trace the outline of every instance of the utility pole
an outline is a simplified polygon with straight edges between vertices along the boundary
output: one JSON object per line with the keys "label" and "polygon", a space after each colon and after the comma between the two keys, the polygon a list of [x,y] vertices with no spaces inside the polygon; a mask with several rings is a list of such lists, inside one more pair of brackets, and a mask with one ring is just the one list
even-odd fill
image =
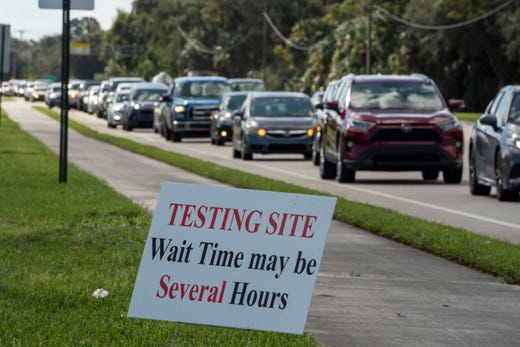
{"label": "utility pole", "polygon": [[367,27],[366,58],[366,72],[367,74],[371,74],[371,50],[372,46],[371,37],[371,22],[372,4],[370,0],[367,6]]}
{"label": "utility pole", "polygon": [[[266,21],[265,16],[262,16],[263,20],[263,33],[262,54],[262,71],[264,83],[265,83],[266,79],[266,50],[267,30],[267,25]],[[263,0],[263,13],[267,13],[267,7],[266,0]]]}
{"label": "utility pole", "polygon": [[63,12],[62,19],[63,17],[62,42],[62,57],[61,80],[61,102],[60,125],[60,154],[59,177],[59,183],[67,183],[67,155],[68,133],[68,92],[69,70],[70,31],[70,0],[63,0]]}

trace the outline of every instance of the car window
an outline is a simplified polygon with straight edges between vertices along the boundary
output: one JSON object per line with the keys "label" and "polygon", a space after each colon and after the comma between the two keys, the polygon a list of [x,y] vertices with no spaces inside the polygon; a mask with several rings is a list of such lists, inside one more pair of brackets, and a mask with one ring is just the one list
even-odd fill
{"label": "car window", "polygon": [[149,101],[159,101],[159,100],[164,93],[164,90],[156,89],[152,89],[154,90],[137,90],[133,96],[133,100],[142,102]]}
{"label": "car window", "polygon": [[224,82],[216,81],[205,81],[201,82],[197,81],[188,81],[190,82],[180,83],[176,86],[177,92],[178,97],[218,97],[222,96],[225,92],[229,92],[230,88],[228,84]]}
{"label": "car window", "polygon": [[281,116],[308,116],[312,115],[312,105],[308,99],[295,97],[262,97],[254,99],[251,105],[251,115],[254,116],[272,117]]}
{"label": "car window", "polygon": [[508,123],[511,123],[520,125],[520,93],[515,93],[513,97],[513,100],[511,106],[510,113],[508,119]]}
{"label": "car window", "polygon": [[350,100],[350,107],[354,109],[401,109],[422,111],[423,110],[439,110],[444,108],[444,104],[440,96],[434,86],[430,83],[414,82],[400,82],[391,81],[389,82],[378,82],[356,83],[352,84]]}
{"label": "car window", "polygon": [[241,95],[237,95],[229,96],[227,100],[226,101],[226,105],[225,109],[230,110],[235,110],[239,108],[241,108],[240,107],[244,101],[247,95],[245,94]]}
{"label": "car window", "polygon": [[508,99],[509,98],[505,97],[505,93],[502,93],[496,107],[496,109],[494,113],[496,118],[497,118],[497,124],[502,125],[504,124],[506,117],[507,108],[508,104]]}

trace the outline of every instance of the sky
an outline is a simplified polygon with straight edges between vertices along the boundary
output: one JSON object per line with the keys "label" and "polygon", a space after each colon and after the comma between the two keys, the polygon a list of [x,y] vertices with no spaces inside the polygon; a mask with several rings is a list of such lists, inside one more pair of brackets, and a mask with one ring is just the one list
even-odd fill
{"label": "sky", "polygon": [[[10,25],[10,32],[12,38],[27,40],[38,40],[46,35],[62,34],[62,10],[40,9],[38,0],[0,0],[0,24],[5,24]],[[94,0],[94,11],[72,10],[70,14],[71,18],[93,17],[97,19],[103,30],[109,29],[117,14],[117,10],[120,9],[126,12],[130,12],[132,5],[132,0]],[[83,0],[71,0],[74,2]]]}

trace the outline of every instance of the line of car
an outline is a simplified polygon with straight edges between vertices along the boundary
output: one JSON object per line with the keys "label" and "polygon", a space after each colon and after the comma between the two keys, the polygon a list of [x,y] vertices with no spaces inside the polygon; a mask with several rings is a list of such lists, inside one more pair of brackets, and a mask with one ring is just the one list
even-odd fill
{"label": "line of car", "polygon": [[[119,125],[128,132],[136,128],[151,128],[169,141],[179,142],[186,137],[209,137],[212,144],[220,146],[231,141],[232,157],[252,161],[254,153],[300,153],[318,167],[321,179],[334,179],[342,183],[354,183],[357,171],[365,170],[388,171],[420,171],[424,180],[437,180],[441,172],[445,183],[458,184],[462,181],[464,138],[462,126],[453,112],[464,108],[464,100],[445,99],[433,80],[421,74],[401,75],[349,75],[329,83],[324,91],[310,97],[303,93],[280,91],[265,91],[264,81],[251,79],[229,79],[217,76],[181,77],[174,79],[168,84],[144,81],[139,78],[113,78],[98,84],[94,83],[86,89],[82,109],[107,119],[107,126],[115,128]],[[470,192],[474,195],[488,195],[494,186],[500,201],[517,201],[520,195],[520,86],[507,86],[500,91],[474,126],[469,144],[469,172]]]}

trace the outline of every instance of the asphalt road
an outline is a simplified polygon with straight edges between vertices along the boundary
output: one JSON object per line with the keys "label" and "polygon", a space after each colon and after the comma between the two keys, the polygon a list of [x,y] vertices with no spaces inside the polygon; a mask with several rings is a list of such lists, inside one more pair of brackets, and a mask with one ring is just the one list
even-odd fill
{"label": "asphalt road", "polygon": [[[359,171],[355,184],[341,184],[333,180],[322,180],[319,176],[319,169],[309,161],[303,160],[303,155],[266,155],[254,154],[254,161],[244,161],[240,159],[233,159],[230,143],[223,146],[215,146],[210,144],[209,138],[184,139],[179,143],[168,142],[150,129],[136,129],[132,132],[122,131],[120,126],[116,129],[111,129],[106,126],[106,120],[71,109],[69,115],[70,119],[80,122],[100,132],[104,132],[116,136],[127,137],[133,140],[165,149],[178,152],[221,165],[289,182],[317,190],[342,196],[348,199],[388,208],[402,213],[445,224],[450,225],[515,243],[520,243],[520,227],[519,202],[498,202],[493,188],[491,195],[486,197],[473,196],[469,193],[467,159],[465,159],[463,180],[461,184],[444,184],[441,177],[436,181],[424,181],[419,172],[377,172]],[[464,125],[466,145],[464,153],[467,157],[467,144],[471,131],[471,124],[467,123]]]}
{"label": "asphalt road", "polygon": [[[517,346],[520,339],[520,287],[505,284],[492,277],[338,222],[332,221],[309,313],[305,330],[313,334],[320,343],[330,346]],[[219,184],[164,164],[85,137],[69,131],[69,162],[99,177],[117,190],[153,211],[161,182],[165,180],[209,184]],[[59,145],[59,123],[31,109],[29,104],[19,101],[4,103],[11,118],[23,128],[56,152]],[[145,131],[128,134],[134,139],[153,141],[160,136]],[[91,116],[71,112],[71,117],[80,117],[106,126]],[[293,160],[303,166],[312,164]],[[124,132],[115,129],[114,134]],[[260,165],[263,161],[250,163]],[[206,152],[216,147],[207,147]],[[237,165],[243,162],[230,161]],[[168,146],[179,146],[168,142]],[[190,145],[181,143],[186,149]]]}

